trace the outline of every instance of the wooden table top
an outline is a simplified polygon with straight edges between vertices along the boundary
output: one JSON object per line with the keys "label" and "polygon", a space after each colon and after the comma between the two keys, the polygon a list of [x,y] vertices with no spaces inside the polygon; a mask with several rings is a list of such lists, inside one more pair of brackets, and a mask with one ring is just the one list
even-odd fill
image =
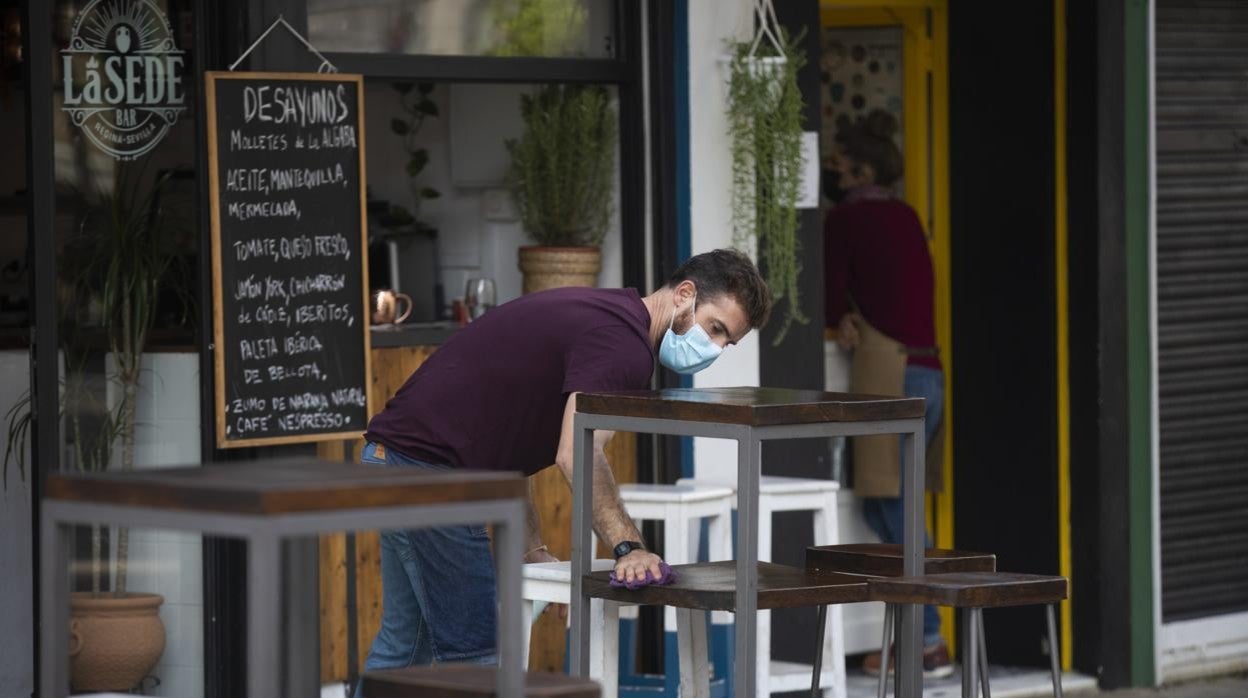
{"label": "wooden table top", "polygon": [[869,594],[871,599],[891,603],[933,604],[961,608],[971,607],[984,608],[1054,603],[1068,597],[1068,583],[1065,577],[1057,576],[999,572],[964,572],[945,574],[931,574],[915,577],[871,578]]}
{"label": "wooden table top", "polygon": [[675,389],[578,394],[577,411],[590,414],[762,426],[832,422],[846,422],[922,418],[924,414],[924,399],[762,387],[728,387],[730,388]]}
{"label": "wooden table top", "polygon": [[[904,574],[904,548],[898,544],[839,544],[807,547],[805,560],[807,569],[819,571],[831,571],[862,575],[899,577]],[[940,574],[958,572],[992,572],[996,570],[996,559],[994,554],[935,548],[926,548],[924,558],[924,574]]]}
{"label": "wooden table top", "polygon": [[455,470],[433,472],[416,468],[369,466],[319,460],[268,460],[207,466],[103,473],[59,473],[48,476],[44,499],[150,507],[173,510],[263,515],[520,498],[526,495],[525,479],[518,473],[489,471]]}
{"label": "wooden table top", "polygon": [[[678,577],[671,585],[646,587],[636,590],[611,587],[609,583],[609,571],[589,573],[585,578],[585,587],[590,597],[643,605],[659,605],[706,610],[734,610],[737,585],[735,560],[672,566]],[[809,571],[801,568],[765,562],[758,562],[758,609],[802,607],[868,601],[868,576]]]}

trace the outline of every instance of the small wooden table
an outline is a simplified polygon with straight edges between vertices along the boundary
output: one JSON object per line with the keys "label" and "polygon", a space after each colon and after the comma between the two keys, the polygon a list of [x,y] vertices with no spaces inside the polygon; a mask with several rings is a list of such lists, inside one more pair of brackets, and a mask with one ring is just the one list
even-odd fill
{"label": "small wooden table", "polygon": [[[571,672],[579,676],[588,676],[589,598],[592,589],[602,591],[588,575],[593,551],[591,544],[593,433],[597,429],[730,439],[738,441],[737,544],[730,609],[736,614],[734,685],[741,696],[755,693],[756,613],[770,594],[762,589],[758,559],[758,504],[762,440],[789,439],[898,433],[902,435],[904,510],[903,569],[908,576],[923,573],[924,399],[905,398],[752,387],[620,392],[578,395],[575,419],[572,537]],[[900,697],[915,698],[921,694],[922,676],[921,606],[904,606],[899,638]],[[657,599],[666,592],[652,589],[633,593]],[[771,599],[765,606],[774,608],[781,602]],[[811,595],[812,606],[822,602]]]}
{"label": "small wooden table", "polygon": [[[526,482],[518,473],[455,470],[438,472],[409,468],[369,466],[307,461],[264,461],[211,466],[96,474],[57,473],[48,477],[42,504],[41,571],[44,592],[41,596],[41,684],[46,696],[66,696],[69,688],[68,631],[69,590],[66,569],[68,543],[73,523],[194,530],[248,541],[247,687],[249,696],[282,696],[282,677],[280,582],[283,539],[354,530],[430,527],[474,523],[492,523],[501,606],[498,628],[501,669],[496,676],[500,696],[522,695],[521,645],[522,641],[520,586],[523,549]],[[292,666],[317,667],[317,656],[291,658]]]}

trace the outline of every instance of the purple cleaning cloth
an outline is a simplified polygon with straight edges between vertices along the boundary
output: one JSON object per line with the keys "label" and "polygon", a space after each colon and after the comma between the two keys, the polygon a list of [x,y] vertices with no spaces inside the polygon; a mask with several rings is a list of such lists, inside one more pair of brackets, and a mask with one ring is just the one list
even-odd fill
{"label": "purple cleaning cloth", "polygon": [[626,588],[630,590],[636,590],[648,585],[667,585],[673,583],[677,576],[675,571],[665,562],[660,562],[660,576],[656,579],[648,569],[644,578],[635,580],[630,582],[617,579],[613,570],[609,576],[609,585],[616,588]]}

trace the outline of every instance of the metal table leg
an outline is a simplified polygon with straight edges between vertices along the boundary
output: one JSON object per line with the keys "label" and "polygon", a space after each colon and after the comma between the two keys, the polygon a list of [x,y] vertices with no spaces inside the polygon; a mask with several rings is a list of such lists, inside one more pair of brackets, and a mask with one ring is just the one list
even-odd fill
{"label": "metal table leg", "polygon": [[735,597],[735,620],[736,624],[734,685],[738,695],[754,696],[756,687],[758,564],[758,516],[761,461],[761,441],[755,438],[751,430],[738,441],[738,485],[737,492],[738,538],[736,556],[737,583]]}
{"label": "metal table leg", "polygon": [[280,537],[266,534],[255,534],[247,540],[247,675],[248,696],[281,696],[281,635],[280,572],[282,563]]}
{"label": "metal table leg", "polygon": [[58,698],[69,695],[69,678],[70,670],[68,640],[69,612],[68,543],[71,528],[68,524],[58,523],[46,504],[42,515],[40,552],[41,586],[40,601],[41,611],[40,672],[39,695]]}
{"label": "metal table leg", "polygon": [[282,601],[286,650],[283,655],[283,668],[285,695],[289,698],[301,698],[320,693],[320,613],[309,613],[307,609],[319,609],[319,538],[310,536],[285,539],[281,545],[284,572],[281,582],[284,592]]}
{"label": "metal table leg", "polygon": [[498,677],[497,691],[499,696],[521,696],[523,692],[523,679],[525,668],[521,663],[523,639],[522,634],[529,629],[521,622],[521,603],[523,540],[525,534],[524,503],[514,502],[506,505],[506,517],[495,523],[495,550],[499,584],[500,613],[498,626],[500,671]]}
{"label": "metal table leg", "polygon": [[[923,495],[924,491],[924,421],[918,418],[911,428],[902,434],[903,476],[902,494],[904,499],[903,552],[904,563],[903,570],[906,576],[923,575],[924,565],[925,532]],[[899,696],[903,698],[918,698],[922,693],[922,606],[913,604],[901,605],[901,617],[897,631],[898,649],[896,667]]]}
{"label": "metal table leg", "polygon": [[588,642],[590,634],[589,600],[584,590],[583,575],[590,573],[593,551],[591,538],[592,528],[593,455],[593,430],[580,427],[581,419],[579,415],[574,418],[574,458],[572,492],[572,550],[570,570],[571,576],[571,625],[569,670],[570,676],[589,677],[589,665]]}
{"label": "metal table leg", "polygon": [[825,630],[828,607],[824,605],[820,605],[817,609],[816,652],[813,662],[812,671],[811,698],[819,698],[820,694],[820,687],[819,689],[823,652],[823,646],[826,630]]}

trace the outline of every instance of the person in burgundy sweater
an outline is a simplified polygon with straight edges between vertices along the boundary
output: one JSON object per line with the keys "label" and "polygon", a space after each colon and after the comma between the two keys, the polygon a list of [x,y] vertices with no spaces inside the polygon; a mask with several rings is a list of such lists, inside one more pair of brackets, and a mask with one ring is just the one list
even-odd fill
{"label": "person in burgundy sweater", "polygon": [[[573,423],[577,393],[648,389],[656,361],[677,373],[691,374],[710,365],[721,352],[767,321],[772,296],[752,260],[736,250],[717,250],[692,257],[677,269],[663,287],[644,297],[634,289],[558,288],[529,294],[495,308],[460,330],[424,362],[367,426],[363,463],[435,470],[462,468],[509,470],[529,475],[554,464],[570,483],[572,475]],[[484,525],[381,532],[382,622],[367,659],[366,671],[442,662],[494,663],[496,626],[494,565]],[[594,442],[593,524],[599,538],[614,548],[616,578],[628,582],[661,576],[660,558],[646,549],[640,533],[623,507],[603,447],[613,434],[597,430]],[[526,563],[555,561],[541,540],[536,515],[530,505]]]}
{"label": "person in burgundy sweater", "polygon": [[[893,186],[903,173],[903,158],[893,139],[898,127],[894,116],[878,109],[862,120],[838,123],[836,151],[824,173],[825,193],[837,203],[828,213],[825,224],[825,326],[838,328],[838,343],[849,350],[858,344],[858,323],[864,319],[873,327],[906,347],[908,359],[904,377],[905,396],[926,398],[926,438],[931,441],[943,413],[944,379],[935,339],[933,268],[924,231],[915,210],[894,196]],[[900,497],[863,499],[865,520],[885,543],[902,543],[903,509]],[[934,606],[927,606],[924,615],[924,669],[928,678],[952,674],[947,649],[940,635],[940,618]],[[863,663],[867,673],[879,674],[880,654],[872,652]]]}

